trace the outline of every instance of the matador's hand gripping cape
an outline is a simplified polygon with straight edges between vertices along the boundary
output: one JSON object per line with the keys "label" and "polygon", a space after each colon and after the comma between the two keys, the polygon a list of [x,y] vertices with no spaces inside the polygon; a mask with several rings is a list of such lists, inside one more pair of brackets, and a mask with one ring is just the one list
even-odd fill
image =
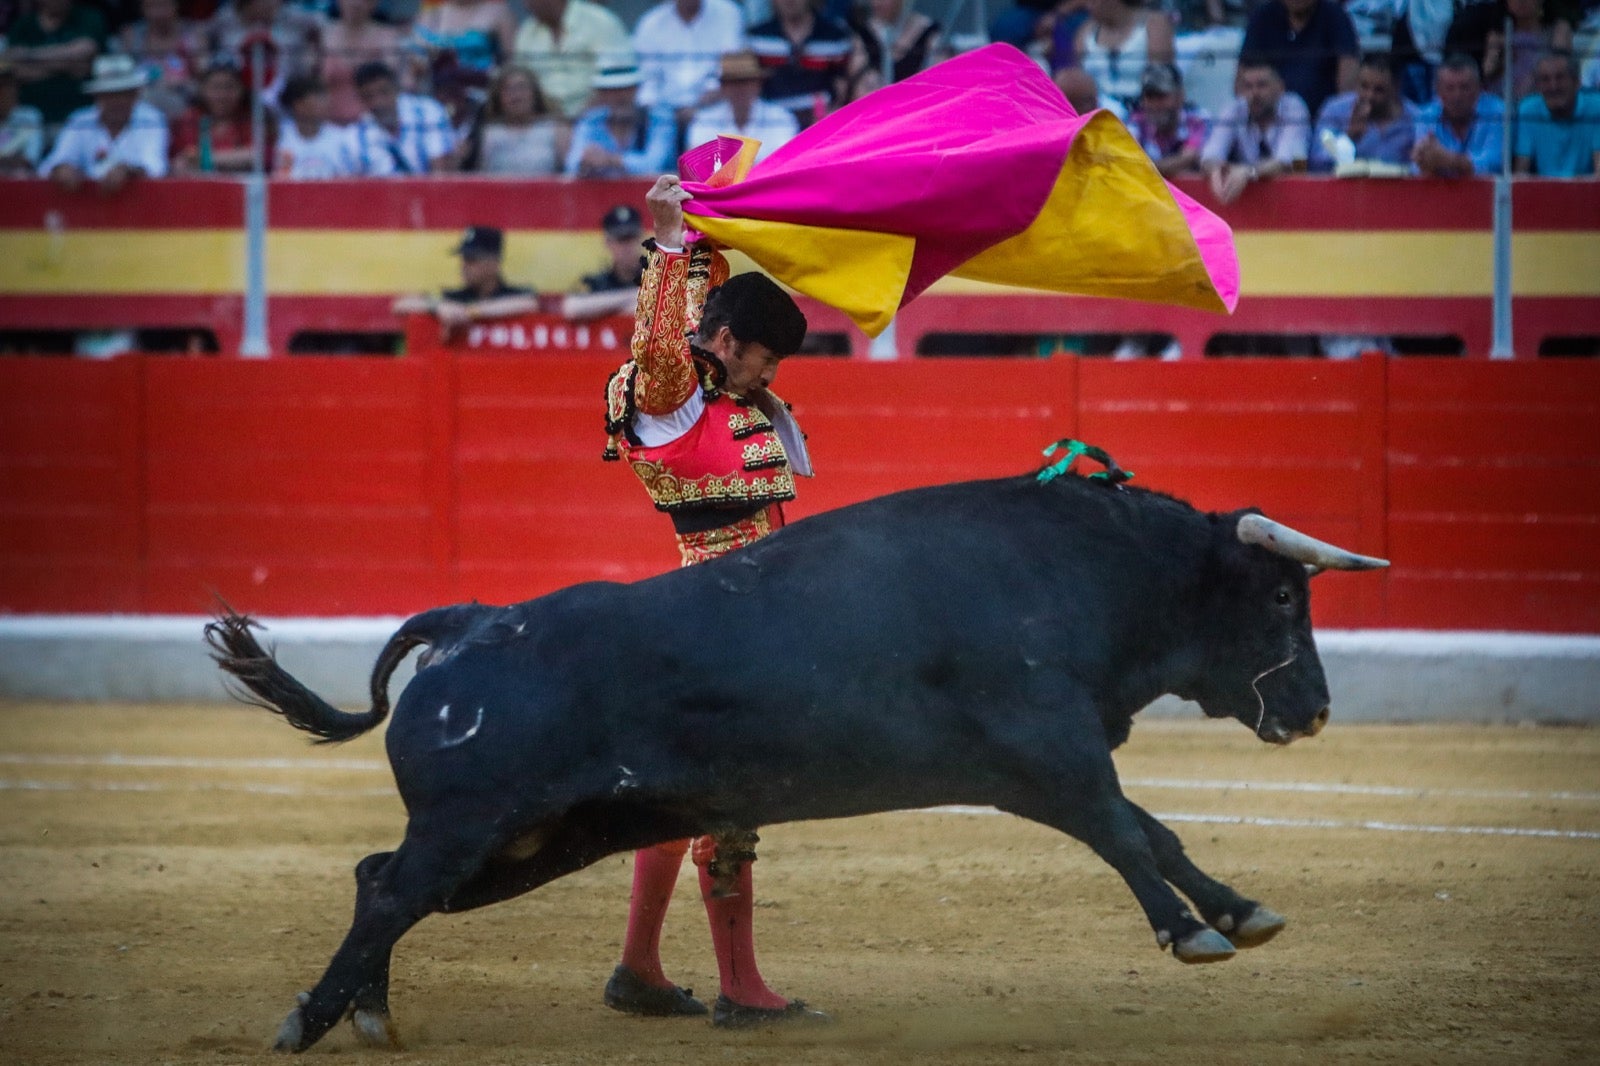
{"label": "matador's hand gripping cape", "polygon": [[1039,66],[1009,45],[993,45],[955,58],[875,92],[817,122],[753,169],[754,143],[730,137],[693,149],[681,160],[688,223],[718,243],[743,252],[784,284],[843,311],[872,336],[884,330],[896,311],[944,275],[1054,292],[1133,299],[1230,312],[1238,296],[1238,265],[1230,229],[1219,218],[1164,181],[1135,139],[1115,117],[1101,110],[1079,117]]}

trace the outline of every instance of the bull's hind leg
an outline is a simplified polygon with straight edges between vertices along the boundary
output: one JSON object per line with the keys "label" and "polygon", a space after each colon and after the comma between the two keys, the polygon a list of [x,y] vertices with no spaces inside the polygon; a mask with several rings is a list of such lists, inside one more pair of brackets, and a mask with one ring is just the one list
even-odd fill
{"label": "bull's hind leg", "polygon": [[1222,933],[1237,947],[1253,947],[1265,943],[1284,928],[1286,921],[1282,916],[1257,902],[1240,896],[1233,888],[1210,877],[1198,868],[1187,855],[1181,841],[1174,832],[1139,806],[1130,803],[1149,843],[1161,875],[1194,903],[1208,924]]}
{"label": "bull's hind leg", "polygon": [[[352,1025],[359,1040],[368,1046],[398,1049],[399,1041],[389,1010],[388,999],[389,977],[392,947],[375,962],[373,977],[355,992],[350,1009]],[[361,895],[371,892],[374,881],[393,856],[393,851],[369,856],[356,866],[357,910],[361,908]]]}
{"label": "bull's hind leg", "polygon": [[478,869],[493,846],[488,839],[470,840],[452,835],[459,826],[470,822],[438,819],[427,832],[412,823],[405,841],[395,853],[370,856],[357,866],[357,901],[351,928],[318,984],[308,993],[303,993],[277,1033],[274,1050],[295,1052],[304,1051],[329,1031],[352,1006],[357,1013],[358,1032],[364,1040],[391,1043],[394,1037],[387,1006],[388,968],[393,945],[418,921],[441,908],[443,901]]}

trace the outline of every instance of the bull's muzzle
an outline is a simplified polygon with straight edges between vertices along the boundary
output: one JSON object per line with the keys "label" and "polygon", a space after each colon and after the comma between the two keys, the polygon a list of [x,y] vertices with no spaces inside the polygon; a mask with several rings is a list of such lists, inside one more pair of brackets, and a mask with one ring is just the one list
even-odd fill
{"label": "bull's muzzle", "polygon": [[1292,729],[1275,719],[1263,719],[1257,730],[1258,737],[1266,742],[1278,745],[1286,745],[1298,739],[1313,737],[1319,734],[1326,725],[1330,716],[1330,707],[1324,706],[1300,730]]}

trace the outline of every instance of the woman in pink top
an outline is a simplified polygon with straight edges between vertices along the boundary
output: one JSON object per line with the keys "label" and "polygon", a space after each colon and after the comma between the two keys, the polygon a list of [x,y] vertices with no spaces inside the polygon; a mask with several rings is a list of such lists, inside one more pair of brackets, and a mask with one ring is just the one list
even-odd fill
{"label": "woman in pink top", "polygon": [[372,17],[378,0],[340,0],[340,18],[324,28],[321,76],[329,91],[329,114],[332,121],[340,125],[355,122],[365,110],[353,85],[353,71],[362,64],[371,61],[382,61],[399,70],[399,57],[407,33],[404,29],[374,22]]}

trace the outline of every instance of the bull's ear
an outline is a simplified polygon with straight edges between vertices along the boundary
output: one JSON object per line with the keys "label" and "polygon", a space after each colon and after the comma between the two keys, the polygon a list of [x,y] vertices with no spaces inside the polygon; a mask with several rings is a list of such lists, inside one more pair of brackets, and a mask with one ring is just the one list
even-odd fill
{"label": "bull's ear", "polygon": [[1323,567],[1312,564],[1304,564],[1305,573],[1308,579],[1312,578],[1323,572]]}
{"label": "bull's ear", "polygon": [[1257,545],[1275,553],[1318,569],[1365,570],[1389,567],[1388,560],[1360,555],[1319,540],[1258,514],[1245,514],[1239,518],[1236,528],[1236,536],[1243,543]]}

